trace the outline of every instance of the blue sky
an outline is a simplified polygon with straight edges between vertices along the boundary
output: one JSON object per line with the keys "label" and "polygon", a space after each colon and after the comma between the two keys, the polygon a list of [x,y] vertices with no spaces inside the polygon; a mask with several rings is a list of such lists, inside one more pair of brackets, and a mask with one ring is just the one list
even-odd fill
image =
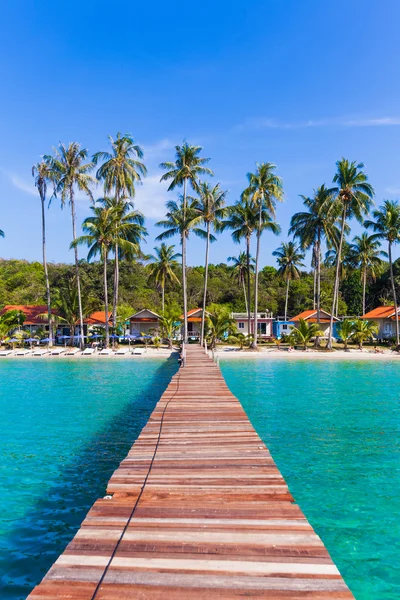
{"label": "blue sky", "polygon": [[[301,209],[299,194],[311,194],[313,188],[332,181],[336,160],[342,156],[365,162],[369,177],[377,192],[376,200],[400,197],[400,79],[399,42],[400,5],[397,0],[374,1],[336,0],[277,0],[186,3],[178,1],[140,3],[129,1],[41,2],[4,0],[2,4],[0,123],[0,227],[7,235],[0,243],[0,257],[41,260],[40,205],[31,177],[31,165],[60,141],[78,141],[91,152],[107,148],[107,135],[128,131],[144,147],[149,176],[137,193],[136,205],[146,216],[150,236],[143,250],[151,252],[156,231],[153,223],[161,217],[167,195],[165,186],[159,183],[159,162],[173,158],[174,145],[184,139],[203,146],[218,181],[229,191],[229,201],[234,203],[245,186],[245,175],[259,161],[276,162],[285,187],[285,203],[278,207],[277,218],[284,230],[280,240],[269,234],[263,238],[262,264],[275,264],[271,253],[286,236],[291,214]],[[55,203],[48,212],[48,256],[51,261],[73,261],[69,248],[71,227],[69,212]],[[218,263],[241,249],[232,243],[227,233],[212,248],[211,260]],[[194,239],[189,243],[189,263],[202,264],[204,252],[202,241]],[[88,215],[88,200],[78,198],[78,221]]]}

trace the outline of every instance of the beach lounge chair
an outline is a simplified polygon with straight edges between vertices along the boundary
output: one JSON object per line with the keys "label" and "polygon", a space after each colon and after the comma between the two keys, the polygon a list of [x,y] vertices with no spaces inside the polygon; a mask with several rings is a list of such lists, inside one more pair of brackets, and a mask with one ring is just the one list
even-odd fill
{"label": "beach lounge chair", "polygon": [[73,356],[79,353],[80,351],[80,349],[78,348],[70,348],[66,350],[66,355],[71,356]]}
{"label": "beach lounge chair", "polygon": [[22,349],[16,349],[15,354],[17,356],[25,356],[32,353],[31,352],[29,349],[20,348]]}
{"label": "beach lounge chair", "polygon": [[135,355],[143,355],[144,353],[144,349],[140,348],[134,348],[133,353]]}
{"label": "beach lounge chair", "polygon": [[129,353],[129,349],[127,348],[119,348],[116,352],[115,354],[118,355],[127,355],[125,354]]}
{"label": "beach lounge chair", "polygon": [[7,350],[0,351],[0,356],[8,356],[13,354],[13,351],[9,349]]}
{"label": "beach lounge chair", "polygon": [[51,353],[53,355],[60,355],[66,352],[66,348],[64,347],[54,347],[56,348],[52,348]]}
{"label": "beach lounge chair", "polygon": [[33,352],[33,356],[39,356],[41,357],[49,353],[50,352],[48,348],[44,349],[40,349],[40,348]]}
{"label": "beach lounge chair", "polygon": [[108,356],[112,355],[115,353],[110,349],[108,349],[104,348],[99,354],[99,355]]}
{"label": "beach lounge chair", "polygon": [[94,348],[86,348],[82,353],[83,356],[90,356],[94,354],[95,350]]}

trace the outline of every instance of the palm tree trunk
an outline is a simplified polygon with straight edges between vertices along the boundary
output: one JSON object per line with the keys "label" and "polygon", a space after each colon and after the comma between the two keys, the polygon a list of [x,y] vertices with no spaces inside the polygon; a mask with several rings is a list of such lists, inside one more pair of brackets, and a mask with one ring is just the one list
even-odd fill
{"label": "palm tree trunk", "polygon": [[365,267],[363,270],[363,305],[362,303],[363,309],[363,316],[366,312],[366,301],[365,303],[366,297],[366,284],[367,274],[367,270]]}
{"label": "palm tree trunk", "polygon": [[245,275],[243,278],[242,276],[242,282],[244,295],[245,307],[245,311],[247,315],[248,313],[248,304],[246,290],[245,279]]}
{"label": "palm tree trunk", "polygon": [[[250,238],[248,235],[246,238],[246,247],[247,269],[247,278],[248,304],[247,308],[248,322],[248,336],[252,335],[251,334],[251,281],[250,276],[251,278],[250,269]],[[250,336],[249,339],[250,341]]]}
{"label": "palm tree trunk", "polygon": [[[79,265],[78,250],[77,245],[74,244],[75,267],[76,277],[76,281],[78,297],[78,303],[80,332],[79,342],[80,348],[83,349],[84,336],[83,321],[82,302],[81,295],[81,291],[79,269]],[[71,208],[72,224],[73,240],[75,243],[76,237],[76,218],[74,198],[74,194],[72,186],[70,188],[70,202]],[[74,335],[74,332],[71,334]]]}
{"label": "palm tree trunk", "polygon": [[321,232],[319,229],[318,233],[317,246],[317,290],[316,297],[317,319],[317,323],[320,324],[320,311],[321,281]]}
{"label": "palm tree trunk", "polygon": [[202,319],[201,326],[201,330],[200,345],[203,346],[204,340],[204,330],[205,320],[206,298],[207,293],[208,271],[209,253],[210,233],[210,229],[211,225],[209,221],[207,223],[207,235],[206,244],[205,267],[205,276],[204,285],[203,304]]}
{"label": "palm tree trunk", "polygon": [[392,253],[392,244],[389,240],[388,249],[389,260],[390,270],[390,275],[394,305],[395,313],[396,340],[396,347],[400,346],[399,345],[399,322],[397,312],[397,299],[395,286],[393,270]]}
{"label": "palm tree trunk", "polygon": [[162,285],[162,313],[164,316],[165,308],[165,282],[163,282]]}
{"label": "palm tree trunk", "polygon": [[117,306],[118,302],[119,280],[119,248],[117,244],[115,247],[115,259],[114,280],[113,303],[112,321],[112,325],[115,333],[116,326],[117,320]]}
{"label": "palm tree trunk", "polygon": [[[315,311],[316,307],[316,289],[317,271],[316,266],[314,266],[313,279],[313,308]],[[315,259],[315,256],[314,257]]]}
{"label": "palm tree trunk", "polygon": [[259,219],[257,233],[256,259],[255,266],[255,280],[254,303],[254,339],[252,345],[252,349],[257,349],[258,327],[257,317],[258,305],[258,269],[260,249],[261,228],[262,222],[262,216],[263,196],[260,200],[259,215]]}
{"label": "palm tree trunk", "polygon": [[285,314],[284,318],[286,322],[287,320],[287,312],[288,304],[289,286],[290,280],[288,277],[287,282],[286,289],[285,306]]}
{"label": "palm tree trunk", "polygon": [[[186,232],[183,228],[182,235],[182,278],[183,300],[184,327],[183,337],[183,341],[187,344],[188,338],[187,296],[186,266]],[[184,181],[183,192],[183,222],[185,228],[186,222],[186,217],[187,199],[186,195],[187,181],[185,177]]]}
{"label": "palm tree trunk", "polygon": [[107,273],[107,269],[108,253],[104,251],[104,264],[103,268],[104,284],[104,294],[105,316],[105,347],[108,348],[109,346],[109,313],[108,292]]}
{"label": "palm tree trunk", "polygon": [[51,305],[50,286],[49,281],[47,261],[46,254],[46,238],[45,215],[45,197],[43,192],[41,191],[40,195],[41,199],[42,217],[42,245],[43,265],[45,277],[47,307],[49,330],[48,336],[49,338],[49,347],[52,347],[53,343],[53,322],[51,310]]}
{"label": "palm tree trunk", "polygon": [[345,225],[346,217],[346,205],[344,205],[343,209],[341,225],[341,233],[338,251],[337,254],[335,281],[333,298],[331,314],[330,319],[330,325],[328,342],[327,347],[332,350],[333,324],[336,303],[338,295],[339,281],[339,276],[341,259]]}

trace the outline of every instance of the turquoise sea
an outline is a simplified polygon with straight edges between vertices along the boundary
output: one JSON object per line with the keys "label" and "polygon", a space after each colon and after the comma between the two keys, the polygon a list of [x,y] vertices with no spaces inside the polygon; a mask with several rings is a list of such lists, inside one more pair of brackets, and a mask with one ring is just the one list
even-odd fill
{"label": "turquoise sea", "polygon": [[[398,360],[387,362],[353,362],[298,360],[244,360],[221,360],[221,368],[231,389],[241,401],[254,426],[270,448],[297,501],[323,540],[358,600],[398,600],[400,595],[400,364]],[[30,590],[42,577],[71,538],[95,499],[103,495],[108,479],[139,433],[177,366],[176,360],[64,360],[0,360],[0,598],[7,600],[25,598]]]}
{"label": "turquoise sea", "polygon": [[104,495],[106,483],[144,425],[154,406],[177,368],[176,358],[167,361],[158,359],[109,360],[25,359],[0,359],[0,597],[4,600],[25,598],[33,586],[37,584],[72,537],[94,501]]}
{"label": "turquoise sea", "polygon": [[357,600],[400,600],[400,360],[368,362],[307,360],[244,360],[221,360],[222,371],[232,392],[240,399],[253,425],[269,447],[296,500],[324,542]]}

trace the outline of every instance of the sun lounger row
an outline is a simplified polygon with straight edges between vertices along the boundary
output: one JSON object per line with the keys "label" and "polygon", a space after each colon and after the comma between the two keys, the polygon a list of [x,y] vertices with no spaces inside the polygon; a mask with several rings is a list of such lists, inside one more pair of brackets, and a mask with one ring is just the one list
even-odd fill
{"label": "sun lounger row", "polygon": [[[14,350],[10,349],[7,349],[0,351],[0,356],[38,356],[44,356],[48,354],[58,356],[63,354],[67,356],[73,356],[82,352],[79,348],[54,347],[50,349],[46,348],[26,349],[22,348]],[[103,356],[113,356],[111,355],[123,356],[130,353],[134,355],[140,355],[144,354],[145,350],[141,348],[135,348],[131,350],[122,347],[115,351],[111,349],[104,349],[99,352],[98,355]],[[82,353],[83,356],[92,356],[96,352],[94,348],[86,348]]]}

